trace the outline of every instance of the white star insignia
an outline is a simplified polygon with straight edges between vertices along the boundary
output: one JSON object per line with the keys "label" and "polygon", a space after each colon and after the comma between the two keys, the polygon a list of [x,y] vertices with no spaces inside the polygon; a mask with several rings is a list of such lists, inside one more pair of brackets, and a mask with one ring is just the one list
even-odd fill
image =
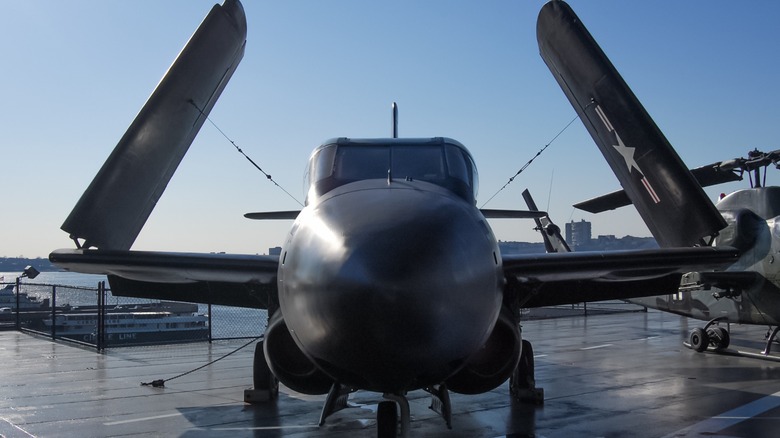
{"label": "white star insignia", "polygon": [[613,146],[622,156],[624,159],[630,173],[632,167],[635,168],[642,174],[642,172],[634,159],[635,147],[627,147],[622,141],[616,131],[615,134],[618,144]]}

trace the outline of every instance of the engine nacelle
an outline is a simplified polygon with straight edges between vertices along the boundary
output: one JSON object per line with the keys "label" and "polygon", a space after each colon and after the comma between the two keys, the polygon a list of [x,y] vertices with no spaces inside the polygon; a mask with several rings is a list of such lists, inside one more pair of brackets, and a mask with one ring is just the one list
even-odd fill
{"label": "engine nacelle", "polygon": [[464,367],[446,381],[447,388],[454,392],[464,394],[477,394],[489,391],[499,386],[509,378],[519,362],[522,347],[522,343],[519,325],[508,308],[502,307],[498,320],[491,334],[483,347],[467,363]]}
{"label": "engine nacelle", "polygon": [[265,333],[264,348],[264,355],[271,371],[281,383],[293,390],[304,394],[317,395],[327,393],[333,384],[333,380],[324,373],[309,360],[295,343],[280,312],[276,311],[270,319]]}
{"label": "engine nacelle", "polygon": [[747,209],[739,209],[737,210],[723,210],[721,213],[728,224],[728,226],[719,232],[717,239],[717,246],[732,246],[743,252],[752,248],[755,244],[761,231],[767,227],[766,222],[752,211]]}

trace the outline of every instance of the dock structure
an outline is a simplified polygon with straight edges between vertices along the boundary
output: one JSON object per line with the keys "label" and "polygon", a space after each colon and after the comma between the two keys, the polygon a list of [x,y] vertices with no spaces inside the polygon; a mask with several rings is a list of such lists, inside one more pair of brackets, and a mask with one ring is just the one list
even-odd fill
{"label": "dock structure", "polygon": [[[470,396],[452,394],[452,430],[448,430],[442,419],[428,408],[431,399],[422,390],[409,394],[412,418],[410,436],[485,437],[514,436],[590,436],[677,437],[711,435],[738,437],[773,436],[780,427],[780,363],[746,357],[693,352],[682,345],[688,334],[688,319],[653,311],[646,313],[625,313],[536,320],[523,323],[523,336],[534,341],[537,384],[544,388],[546,399],[542,407],[512,401],[507,384],[485,394]],[[239,347],[242,341],[109,349],[102,353],[13,331],[2,331],[0,341],[0,437],[153,436],[225,436],[376,436],[375,411],[380,395],[359,391],[350,398],[351,407],[332,415],[323,426],[317,426],[324,397],[305,396],[282,387],[276,404],[250,405],[243,403],[243,390],[251,385],[253,347],[248,347],[203,369],[175,378]],[[732,325],[732,348],[761,351],[766,327]],[[161,388],[141,384],[169,378]]]}

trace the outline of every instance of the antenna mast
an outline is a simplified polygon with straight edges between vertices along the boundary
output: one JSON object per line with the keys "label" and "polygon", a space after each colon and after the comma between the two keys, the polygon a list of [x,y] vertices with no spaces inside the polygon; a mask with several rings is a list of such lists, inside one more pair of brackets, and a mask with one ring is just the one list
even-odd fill
{"label": "antenna mast", "polygon": [[394,138],[398,138],[398,107],[396,102],[392,102],[392,137]]}

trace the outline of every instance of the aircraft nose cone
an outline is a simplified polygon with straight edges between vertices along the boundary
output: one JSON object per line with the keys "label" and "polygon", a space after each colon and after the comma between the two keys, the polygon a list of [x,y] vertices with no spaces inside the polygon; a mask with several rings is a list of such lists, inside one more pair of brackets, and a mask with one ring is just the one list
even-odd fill
{"label": "aircraft nose cone", "polygon": [[[323,369],[343,382],[380,391],[407,389],[412,386],[439,382],[482,345],[489,334],[500,307],[502,275],[492,235],[473,208],[457,199],[421,191],[374,190],[332,199],[321,205],[317,222],[329,223],[328,237],[339,236],[339,249],[321,247],[302,227],[298,232],[307,243],[308,257],[300,257],[298,266],[284,266],[285,290],[279,295],[285,320],[304,349]],[[297,277],[293,272],[306,273]]]}

